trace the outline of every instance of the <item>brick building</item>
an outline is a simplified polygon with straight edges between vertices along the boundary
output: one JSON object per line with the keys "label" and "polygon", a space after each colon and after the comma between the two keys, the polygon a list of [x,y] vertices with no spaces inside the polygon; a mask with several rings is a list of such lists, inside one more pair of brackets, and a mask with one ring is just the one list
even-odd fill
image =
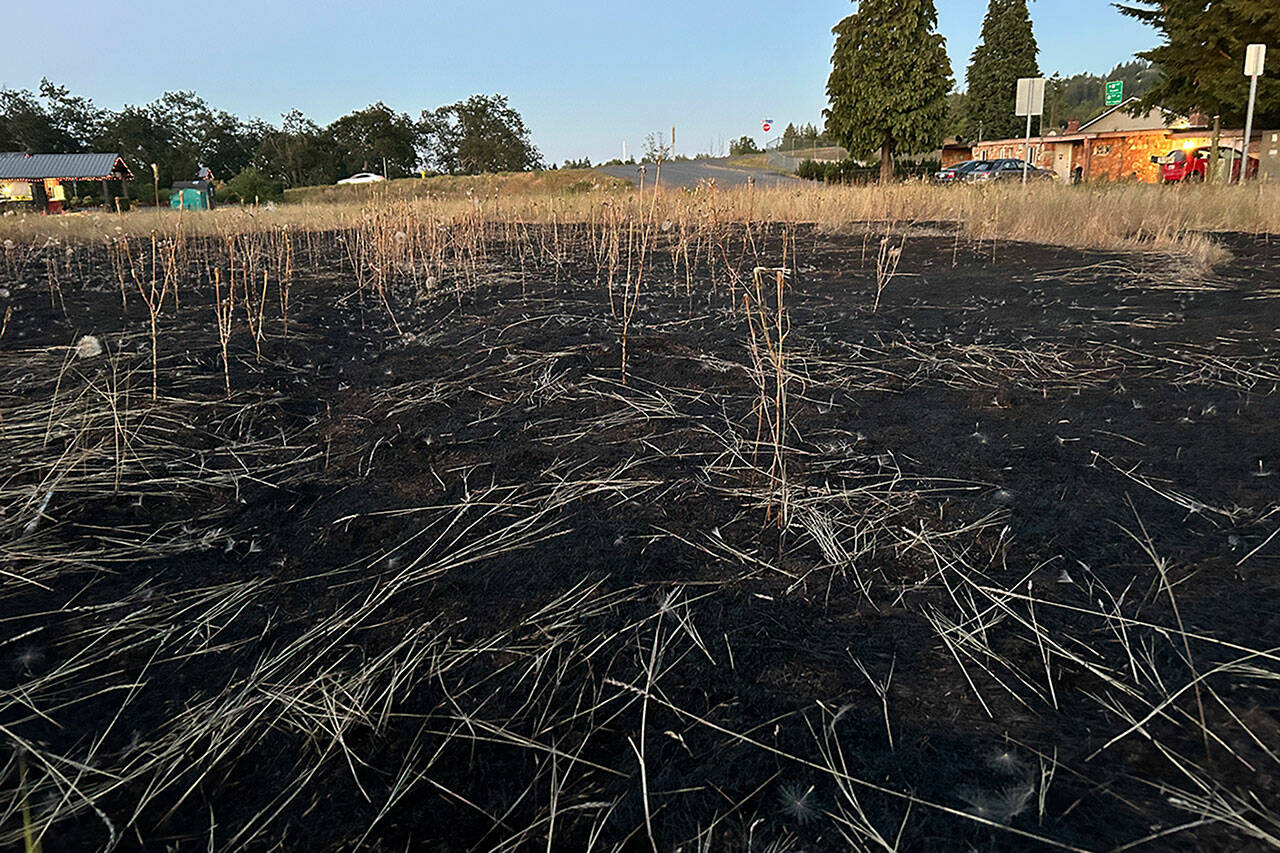
{"label": "brick building", "polygon": [[[1195,125],[1187,118],[1156,108],[1141,116],[1131,116],[1127,111],[1137,99],[1132,98],[1081,126],[1071,121],[1065,131],[1031,138],[1029,161],[1038,166],[1055,171],[1063,181],[1070,180],[1077,171],[1082,180],[1158,182],[1159,170],[1151,157],[1164,155],[1177,148],[1188,150],[1211,145],[1212,130],[1202,124]],[[943,167],[969,159],[1024,158],[1026,139],[985,140],[971,145],[949,145],[942,150]],[[1256,134],[1250,153],[1266,162],[1268,151],[1276,145],[1268,142],[1271,132]],[[1222,147],[1240,147],[1244,133],[1238,131],[1223,131],[1220,141]],[[1261,174],[1269,174],[1265,166]]]}

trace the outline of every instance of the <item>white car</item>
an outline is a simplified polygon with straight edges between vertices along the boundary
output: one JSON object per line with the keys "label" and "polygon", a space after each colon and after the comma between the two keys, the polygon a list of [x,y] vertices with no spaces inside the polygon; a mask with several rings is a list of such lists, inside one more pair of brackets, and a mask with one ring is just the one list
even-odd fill
{"label": "white car", "polygon": [[372,183],[386,181],[385,177],[375,173],[366,172],[362,172],[340,180],[336,183],[340,185]]}

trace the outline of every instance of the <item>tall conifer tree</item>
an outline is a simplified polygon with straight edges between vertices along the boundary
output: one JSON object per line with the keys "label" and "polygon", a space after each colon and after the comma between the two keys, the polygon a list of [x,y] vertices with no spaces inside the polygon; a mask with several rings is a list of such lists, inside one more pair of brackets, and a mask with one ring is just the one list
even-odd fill
{"label": "tall conifer tree", "polygon": [[1137,55],[1156,64],[1161,79],[1144,95],[1140,109],[1158,106],[1186,115],[1198,111],[1208,116],[1220,115],[1225,127],[1243,127],[1248,94],[1248,81],[1243,75],[1244,52],[1248,43],[1266,43],[1269,47],[1267,74],[1259,79],[1254,127],[1273,127],[1280,124],[1280,55],[1280,5],[1274,0],[1132,0],[1132,5],[1115,4],[1120,11],[1155,28],[1163,38],[1163,44]]}
{"label": "tall conifer tree", "polygon": [[980,42],[973,52],[966,76],[967,92],[964,132],[969,139],[998,139],[1023,136],[1025,130],[1025,118],[1015,116],[1016,82],[1020,78],[1041,76],[1037,60],[1038,50],[1025,0],[990,0],[982,28]]}
{"label": "tall conifer tree", "polygon": [[854,157],[867,157],[879,152],[881,181],[892,181],[894,153],[910,153],[935,149],[942,140],[947,113],[946,97],[952,83],[950,63],[945,50],[945,39],[936,31],[937,15],[933,0],[861,0],[855,13],[845,18],[833,29],[836,39],[827,91],[830,105],[824,112],[828,134],[840,140]]}

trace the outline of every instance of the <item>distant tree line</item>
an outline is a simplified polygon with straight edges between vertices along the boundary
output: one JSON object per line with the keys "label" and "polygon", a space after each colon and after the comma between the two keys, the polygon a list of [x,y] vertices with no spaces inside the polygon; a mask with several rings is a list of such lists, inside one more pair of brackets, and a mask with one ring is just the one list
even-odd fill
{"label": "distant tree line", "polygon": [[838,140],[828,138],[826,134],[819,131],[816,125],[811,123],[798,126],[789,123],[784,130],[779,146],[780,151],[792,151],[807,148],[813,148],[833,146],[839,144]]}
{"label": "distant tree line", "polygon": [[387,171],[387,177],[402,177],[419,172],[469,174],[497,171],[525,171],[541,167],[541,158],[519,113],[500,95],[476,95],[464,101],[422,112],[417,120],[378,101],[321,126],[296,110],[284,114],[278,127],[259,119],[244,120],[210,105],[193,92],[170,92],[143,106],[127,105],[118,110],[99,109],[92,102],[44,79],[36,91],[0,89],[0,150],[36,153],[71,153],[83,151],[113,151],[120,154],[136,175],[131,196],[150,198],[152,182],[150,164],[156,163],[162,188],[177,180],[192,179],[200,162],[210,166],[217,178],[268,196],[282,187],[327,184],[358,171]]}

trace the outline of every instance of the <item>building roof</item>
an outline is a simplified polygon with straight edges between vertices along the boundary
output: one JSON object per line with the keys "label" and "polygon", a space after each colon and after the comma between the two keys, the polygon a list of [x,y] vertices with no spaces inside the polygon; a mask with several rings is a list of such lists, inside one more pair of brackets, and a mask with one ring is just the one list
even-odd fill
{"label": "building roof", "polygon": [[0,152],[0,180],[81,179],[87,180],[128,178],[133,176],[117,153],[31,154],[20,152]]}
{"label": "building roof", "polygon": [[[1093,125],[1101,122],[1119,111],[1132,107],[1134,103],[1142,100],[1137,96],[1131,96],[1118,105],[1106,110],[1099,115],[1079,126],[1078,132],[1084,132]],[[1148,112],[1148,117],[1153,112],[1158,111],[1162,120],[1162,124],[1168,125],[1170,118],[1175,122],[1180,121],[1185,122],[1186,118],[1157,105],[1153,110]],[[1135,127],[1130,128],[1115,128],[1119,130],[1127,130],[1154,129]]]}

